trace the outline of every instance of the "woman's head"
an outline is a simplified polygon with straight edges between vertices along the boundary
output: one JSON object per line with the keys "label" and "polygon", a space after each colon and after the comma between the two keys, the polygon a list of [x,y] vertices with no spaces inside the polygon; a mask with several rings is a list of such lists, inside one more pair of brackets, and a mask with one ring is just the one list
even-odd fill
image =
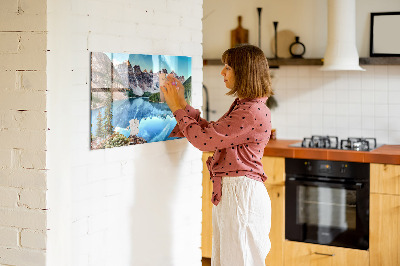
{"label": "woman's head", "polygon": [[262,50],[255,46],[251,45],[243,45],[226,50],[222,56],[222,61],[225,65],[224,69],[221,72],[222,75],[229,73],[229,67],[233,72],[233,77],[227,81],[232,82],[233,79],[234,84],[229,85],[226,81],[226,86],[231,90],[226,94],[236,96],[240,98],[251,98],[268,97],[273,94],[272,90],[268,64],[267,60]]}

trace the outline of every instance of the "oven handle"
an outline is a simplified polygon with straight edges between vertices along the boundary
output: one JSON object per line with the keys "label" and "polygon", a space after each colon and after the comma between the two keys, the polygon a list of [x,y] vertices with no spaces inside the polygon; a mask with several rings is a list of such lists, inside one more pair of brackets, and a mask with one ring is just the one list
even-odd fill
{"label": "oven handle", "polygon": [[357,189],[361,189],[363,187],[363,183],[361,182],[352,183],[342,182],[323,181],[319,180],[313,181],[305,180],[301,178],[292,177],[288,177],[287,180],[288,181],[300,183],[306,185],[315,185],[322,184],[329,185],[329,184],[345,186],[346,187]]}

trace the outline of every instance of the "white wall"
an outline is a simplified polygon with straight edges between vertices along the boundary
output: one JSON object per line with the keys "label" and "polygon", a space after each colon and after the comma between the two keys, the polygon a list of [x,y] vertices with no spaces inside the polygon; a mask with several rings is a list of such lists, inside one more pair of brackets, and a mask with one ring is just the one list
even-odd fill
{"label": "white wall", "polygon": [[[324,56],[327,39],[327,0],[283,0],[279,1],[269,0],[255,0],[251,1],[231,0],[204,0],[203,36],[204,50],[204,58],[220,58],[222,53],[230,46],[230,31],[237,27],[237,17],[242,15],[242,26],[249,30],[249,44],[258,45],[258,7],[262,7],[261,18],[261,47],[267,57],[274,56],[273,48],[274,44],[274,30],[273,21],[278,21],[277,32],[284,31],[283,37],[294,35],[299,36],[301,41],[306,47],[306,52],[304,56],[307,58],[320,58]],[[370,12],[377,12],[400,11],[400,2],[397,0],[384,0],[380,1],[372,0],[356,0],[356,39],[357,47],[360,57],[369,57]],[[290,44],[292,41],[281,38],[279,41]],[[278,44],[278,54],[283,49]],[[288,45],[285,49],[289,49]]]}
{"label": "white wall", "polygon": [[198,108],[202,103],[201,87],[202,81],[202,0],[153,0],[149,1],[129,0],[48,0],[48,7],[48,100],[48,169],[48,190],[49,226],[47,265],[54,265],[201,265],[201,191],[202,172],[201,153],[189,145],[186,139],[103,150],[90,151],[90,82],[90,51],[178,55],[192,56],[192,79],[193,105]]}
{"label": "white wall", "polygon": [[0,8],[0,265],[44,265],[46,257],[46,152],[46,24],[46,0],[39,0],[33,5],[28,1],[0,1]]}
{"label": "white wall", "polygon": [[[355,137],[376,137],[380,144],[400,144],[400,66],[388,66],[368,65],[363,67],[368,71],[362,72],[341,71],[337,72],[321,72],[318,66],[282,66],[271,71],[273,77],[273,87],[279,107],[272,111],[272,124],[277,130],[277,137],[283,139],[300,139],[314,135],[336,135],[340,138]],[[307,48],[306,57],[323,57],[326,45],[326,23],[327,1],[266,1],[253,2],[229,1],[215,1],[205,0],[204,5],[203,31],[204,35],[204,58],[220,58],[223,51],[230,47],[230,39],[229,30],[236,28],[236,16],[243,15],[243,27],[250,29],[250,43],[257,45],[258,21],[257,6],[263,7],[262,48],[267,56],[273,56],[270,46],[273,36],[272,21],[279,20],[278,30],[290,29],[300,36]],[[387,0],[378,2],[370,0],[366,1],[357,0],[357,47],[361,57],[369,57],[369,12],[400,11],[400,1]],[[226,90],[220,74],[222,66],[204,66],[204,83],[210,92],[210,109],[217,111],[210,114],[210,120],[216,120],[225,112],[232,102],[232,98],[225,96]],[[226,6],[234,6],[231,10]]]}

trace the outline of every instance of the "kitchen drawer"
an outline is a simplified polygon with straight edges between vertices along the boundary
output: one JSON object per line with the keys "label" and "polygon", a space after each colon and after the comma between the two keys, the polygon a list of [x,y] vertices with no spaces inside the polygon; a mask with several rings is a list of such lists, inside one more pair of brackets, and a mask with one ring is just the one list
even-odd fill
{"label": "kitchen drawer", "polygon": [[285,240],[285,246],[284,257],[285,261],[284,265],[287,266],[347,266],[364,266],[369,265],[369,253],[368,251],[345,248],[321,245],[289,241]]}

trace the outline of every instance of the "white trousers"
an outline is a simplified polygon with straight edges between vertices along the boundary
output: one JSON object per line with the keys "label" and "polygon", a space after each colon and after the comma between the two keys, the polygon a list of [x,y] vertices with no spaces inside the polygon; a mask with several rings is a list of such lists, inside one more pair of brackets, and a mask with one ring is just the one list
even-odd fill
{"label": "white trousers", "polygon": [[265,265],[265,259],[271,247],[269,236],[271,221],[271,202],[267,191],[263,183],[244,176],[238,177],[222,177],[222,195],[221,200],[217,206],[213,205],[212,216],[213,231],[212,244],[212,257],[211,262],[212,266],[261,266]]}

